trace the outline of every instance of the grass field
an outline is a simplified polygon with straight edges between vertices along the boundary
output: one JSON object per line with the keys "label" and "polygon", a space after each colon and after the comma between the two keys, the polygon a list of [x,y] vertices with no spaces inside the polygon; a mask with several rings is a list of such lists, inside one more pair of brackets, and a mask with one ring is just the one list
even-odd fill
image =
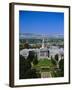
{"label": "grass field", "polygon": [[48,67],[52,66],[51,60],[45,59],[40,59],[38,63],[38,66],[50,66]]}
{"label": "grass field", "polygon": [[40,59],[38,62],[38,64],[34,66],[41,67],[53,67],[55,65],[50,61],[52,60],[44,59]]}
{"label": "grass field", "polygon": [[41,75],[41,77],[51,77],[51,69],[55,66],[52,62],[51,60],[47,59],[40,59],[39,61],[38,59],[38,64],[33,66],[35,69],[36,67],[36,70],[40,71]]}
{"label": "grass field", "polygon": [[37,65],[33,65],[33,68],[37,68],[35,69],[43,71],[48,71],[53,70],[54,66],[55,67],[57,66],[53,64],[51,60],[45,59],[40,59],[39,61],[38,59],[38,64]]}

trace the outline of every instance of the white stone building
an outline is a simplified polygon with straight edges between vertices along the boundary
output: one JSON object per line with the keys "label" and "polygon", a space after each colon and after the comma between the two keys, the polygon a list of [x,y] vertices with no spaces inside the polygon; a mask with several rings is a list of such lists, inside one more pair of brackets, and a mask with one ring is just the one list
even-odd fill
{"label": "white stone building", "polygon": [[24,49],[20,51],[20,55],[25,56],[23,57],[27,58],[29,54],[29,51],[34,51],[37,55],[38,59],[42,59],[46,58],[51,59],[52,56],[54,58],[57,53],[59,56],[59,60],[63,57],[60,55],[64,55],[64,51],[63,48],[59,48],[58,46],[51,46],[48,48],[44,46],[44,38],[42,42],[42,46],[39,50],[38,48],[34,49]]}

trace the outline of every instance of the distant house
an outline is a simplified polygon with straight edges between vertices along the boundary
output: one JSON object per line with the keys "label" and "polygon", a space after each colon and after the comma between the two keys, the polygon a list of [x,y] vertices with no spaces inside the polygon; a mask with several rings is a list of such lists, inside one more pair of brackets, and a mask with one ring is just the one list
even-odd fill
{"label": "distant house", "polygon": [[58,46],[51,46],[48,48],[44,46],[44,38],[42,41],[42,46],[39,50],[38,48],[34,49],[24,49],[20,51],[20,55],[25,56],[23,57],[27,58],[29,54],[29,51],[34,51],[37,55],[38,59],[45,59],[43,58],[51,59],[51,57],[55,58],[54,57],[57,53],[59,56],[59,61],[62,57],[60,56],[64,54],[64,52],[63,48],[59,48]]}

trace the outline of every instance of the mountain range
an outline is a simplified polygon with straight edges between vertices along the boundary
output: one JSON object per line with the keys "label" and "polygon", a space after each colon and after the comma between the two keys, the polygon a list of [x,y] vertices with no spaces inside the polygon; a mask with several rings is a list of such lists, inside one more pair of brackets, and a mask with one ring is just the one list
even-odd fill
{"label": "mountain range", "polygon": [[53,38],[64,38],[64,35],[62,34],[47,34],[49,35],[45,34],[40,34],[28,33],[19,33],[19,38],[22,39],[29,38],[31,38],[35,39],[33,38],[37,39],[48,38],[46,39]]}

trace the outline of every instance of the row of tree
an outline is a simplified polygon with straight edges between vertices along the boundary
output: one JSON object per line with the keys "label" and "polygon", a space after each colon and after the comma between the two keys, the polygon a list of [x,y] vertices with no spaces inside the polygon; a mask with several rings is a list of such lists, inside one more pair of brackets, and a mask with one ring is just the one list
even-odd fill
{"label": "row of tree", "polygon": [[52,63],[56,66],[55,70],[53,71],[54,77],[63,77],[64,75],[64,59],[62,57],[60,61],[59,58],[58,54],[56,54],[54,60],[52,57],[51,59]]}
{"label": "row of tree", "polygon": [[33,51],[30,51],[27,59],[25,59],[21,54],[20,57],[20,63],[19,67],[20,65],[19,70],[19,78],[22,79],[35,78],[40,78],[42,76],[40,74],[36,69],[32,68],[32,64],[36,65],[38,63],[37,56]]}
{"label": "row of tree", "polygon": [[[25,56],[20,55],[20,60],[19,58],[20,62],[19,65],[20,63],[19,68],[19,78],[22,79],[35,78],[40,78],[41,77],[41,73],[34,68],[32,68],[32,65],[34,65],[38,64],[38,60],[37,55],[35,52],[31,51],[30,51],[28,56],[26,60],[24,57]],[[56,66],[56,67],[53,72],[54,77],[61,77],[62,76],[63,78],[64,74],[64,59],[59,60],[59,57],[57,53],[55,56],[55,58],[52,58],[51,56],[51,61],[54,66]]]}

